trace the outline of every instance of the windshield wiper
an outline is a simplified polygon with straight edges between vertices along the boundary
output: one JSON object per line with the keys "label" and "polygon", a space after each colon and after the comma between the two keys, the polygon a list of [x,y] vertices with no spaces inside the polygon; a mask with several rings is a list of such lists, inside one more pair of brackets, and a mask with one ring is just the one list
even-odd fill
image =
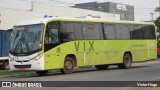
{"label": "windshield wiper", "polygon": [[[13,42],[15,42],[16,39],[19,35],[19,31],[17,31],[16,35]],[[15,34],[14,31],[13,33]]]}
{"label": "windshield wiper", "polygon": [[14,51],[13,49],[14,53],[16,51],[18,46],[21,41],[22,40],[19,40],[16,45]]}
{"label": "windshield wiper", "polygon": [[[16,44],[15,43],[16,38],[19,36],[19,32],[18,30],[14,39],[14,41],[11,41],[14,43],[12,45]],[[14,33],[14,32],[13,31],[13,33]]]}
{"label": "windshield wiper", "polygon": [[32,50],[34,45],[37,38],[35,37],[33,41],[33,43],[31,49]]}
{"label": "windshield wiper", "polygon": [[[23,46],[22,45],[24,44],[26,48],[26,49],[29,53],[30,49],[29,48],[28,42],[26,42],[26,39],[25,36],[27,35],[27,29],[23,33],[21,38],[22,40],[21,40],[21,53],[23,51]],[[22,44],[22,43],[24,43]]]}
{"label": "windshield wiper", "polygon": [[19,46],[20,44],[22,49],[22,47],[21,43],[22,45],[22,40],[24,36],[24,34],[27,32],[25,31],[24,31],[21,36],[19,41],[17,43],[15,47],[14,52],[16,52],[18,50]]}
{"label": "windshield wiper", "polygon": [[[18,31],[14,40],[13,44],[14,46],[15,42],[16,39],[19,35],[19,31]],[[20,42],[20,39],[15,46],[15,49],[12,51],[15,52],[17,48],[17,47]]]}
{"label": "windshield wiper", "polygon": [[[29,53],[30,50],[29,45],[25,38],[25,35],[22,40],[23,40],[23,44],[24,43],[26,48]],[[21,45],[21,49],[22,51],[22,47]]]}

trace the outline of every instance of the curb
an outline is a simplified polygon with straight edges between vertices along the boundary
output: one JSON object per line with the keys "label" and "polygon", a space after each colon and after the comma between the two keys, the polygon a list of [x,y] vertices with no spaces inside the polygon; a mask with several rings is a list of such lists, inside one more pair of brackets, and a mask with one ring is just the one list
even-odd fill
{"label": "curb", "polygon": [[2,75],[4,76],[0,76],[0,78],[6,77],[10,77],[14,75]]}
{"label": "curb", "polygon": [[148,61],[133,63],[132,65],[134,66],[141,65],[149,65],[156,64],[160,64],[160,59],[157,59]]}

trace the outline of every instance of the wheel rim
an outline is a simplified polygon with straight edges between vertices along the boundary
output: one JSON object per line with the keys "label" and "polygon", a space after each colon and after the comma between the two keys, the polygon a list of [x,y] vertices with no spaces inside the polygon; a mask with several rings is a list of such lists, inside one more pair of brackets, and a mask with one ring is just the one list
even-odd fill
{"label": "wheel rim", "polygon": [[10,68],[8,63],[6,61],[4,64],[4,69],[9,69]]}
{"label": "wheel rim", "polygon": [[128,68],[131,64],[131,58],[130,57],[126,57],[125,59],[125,63]]}
{"label": "wheel rim", "polygon": [[66,61],[68,62],[65,62],[65,65],[66,69],[70,70],[71,68],[72,70],[72,63],[70,61]]}

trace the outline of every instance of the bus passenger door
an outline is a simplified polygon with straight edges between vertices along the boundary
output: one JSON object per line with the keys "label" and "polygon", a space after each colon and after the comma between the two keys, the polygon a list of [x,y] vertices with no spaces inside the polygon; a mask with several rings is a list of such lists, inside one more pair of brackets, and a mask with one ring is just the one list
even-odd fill
{"label": "bus passenger door", "polygon": [[58,52],[57,54],[57,47],[55,46],[58,46],[60,42],[59,37],[59,23],[57,22],[51,22],[47,24],[47,28],[45,33],[44,42],[44,57],[45,69],[55,69],[60,67],[60,56]]}

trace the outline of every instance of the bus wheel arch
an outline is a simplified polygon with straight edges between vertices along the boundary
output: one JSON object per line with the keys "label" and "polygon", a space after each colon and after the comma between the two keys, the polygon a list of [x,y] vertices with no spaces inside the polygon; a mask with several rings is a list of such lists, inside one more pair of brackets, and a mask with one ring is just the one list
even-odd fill
{"label": "bus wheel arch", "polygon": [[77,59],[75,55],[73,54],[70,54],[66,55],[65,59],[67,57],[71,57],[73,60],[76,67],[77,67]]}
{"label": "bus wheel arch", "polygon": [[119,64],[118,63],[118,68],[123,69],[127,69],[131,68],[131,66],[133,61],[132,60],[132,53],[130,51],[126,51],[123,56],[123,62]]}
{"label": "bus wheel arch", "polygon": [[76,58],[74,54],[70,54],[66,55],[66,56],[64,60],[64,65],[62,69],[60,69],[61,72],[65,74],[69,74],[73,72],[74,69],[77,64],[77,62]]}

